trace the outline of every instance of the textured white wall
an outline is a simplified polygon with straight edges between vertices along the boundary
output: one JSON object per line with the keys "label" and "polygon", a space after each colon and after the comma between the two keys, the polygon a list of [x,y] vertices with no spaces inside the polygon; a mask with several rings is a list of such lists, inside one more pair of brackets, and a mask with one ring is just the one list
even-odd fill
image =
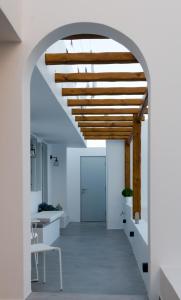
{"label": "textured white wall", "polygon": [[70,221],[79,222],[80,222],[80,157],[83,156],[106,156],[106,149],[104,148],[67,148],[67,198],[68,214]]}
{"label": "textured white wall", "polygon": [[106,179],[107,201],[107,229],[119,229],[123,228],[122,222],[123,200],[121,193],[124,187],[124,142],[122,141],[108,140],[106,143]]}

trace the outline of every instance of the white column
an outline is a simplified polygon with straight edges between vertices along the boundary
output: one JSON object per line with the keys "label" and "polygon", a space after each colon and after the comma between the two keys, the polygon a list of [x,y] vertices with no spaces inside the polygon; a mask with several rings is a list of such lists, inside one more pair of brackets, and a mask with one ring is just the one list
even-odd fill
{"label": "white column", "polygon": [[0,195],[1,201],[0,208],[1,208],[0,219],[0,299],[24,299],[30,291],[30,256],[29,252],[30,234],[30,228],[29,217],[30,213],[29,170],[29,108],[28,99],[23,99],[22,64],[22,48],[21,44],[15,43],[0,44],[0,64],[1,68],[0,89],[0,101],[1,105],[0,112],[0,135],[1,139],[0,156]]}
{"label": "white column", "polygon": [[122,218],[121,214],[123,209],[122,195],[121,193],[124,188],[124,142],[122,141],[111,140],[106,142],[106,179],[107,191],[106,195],[107,199],[107,229],[119,229],[123,228]]}

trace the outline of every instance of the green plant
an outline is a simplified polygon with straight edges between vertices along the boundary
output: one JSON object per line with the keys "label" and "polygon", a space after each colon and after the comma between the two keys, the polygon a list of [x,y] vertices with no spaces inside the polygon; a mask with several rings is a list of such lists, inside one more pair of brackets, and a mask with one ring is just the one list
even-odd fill
{"label": "green plant", "polygon": [[132,197],[133,195],[133,190],[129,188],[125,188],[124,190],[123,188],[122,195],[125,197]]}

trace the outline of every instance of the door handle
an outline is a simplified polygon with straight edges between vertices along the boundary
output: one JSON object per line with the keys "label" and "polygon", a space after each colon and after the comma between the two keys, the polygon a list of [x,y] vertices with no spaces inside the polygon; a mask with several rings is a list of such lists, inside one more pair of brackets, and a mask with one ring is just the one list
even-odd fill
{"label": "door handle", "polygon": [[81,191],[81,193],[85,193],[87,189],[88,188],[82,188]]}

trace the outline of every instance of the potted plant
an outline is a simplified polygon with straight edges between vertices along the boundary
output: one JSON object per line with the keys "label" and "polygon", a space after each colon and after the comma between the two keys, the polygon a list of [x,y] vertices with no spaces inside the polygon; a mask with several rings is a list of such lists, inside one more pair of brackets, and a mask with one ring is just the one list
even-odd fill
{"label": "potted plant", "polygon": [[122,194],[125,198],[126,196],[127,204],[133,205],[132,204],[133,190],[130,188],[125,188],[124,190],[123,188]]}

